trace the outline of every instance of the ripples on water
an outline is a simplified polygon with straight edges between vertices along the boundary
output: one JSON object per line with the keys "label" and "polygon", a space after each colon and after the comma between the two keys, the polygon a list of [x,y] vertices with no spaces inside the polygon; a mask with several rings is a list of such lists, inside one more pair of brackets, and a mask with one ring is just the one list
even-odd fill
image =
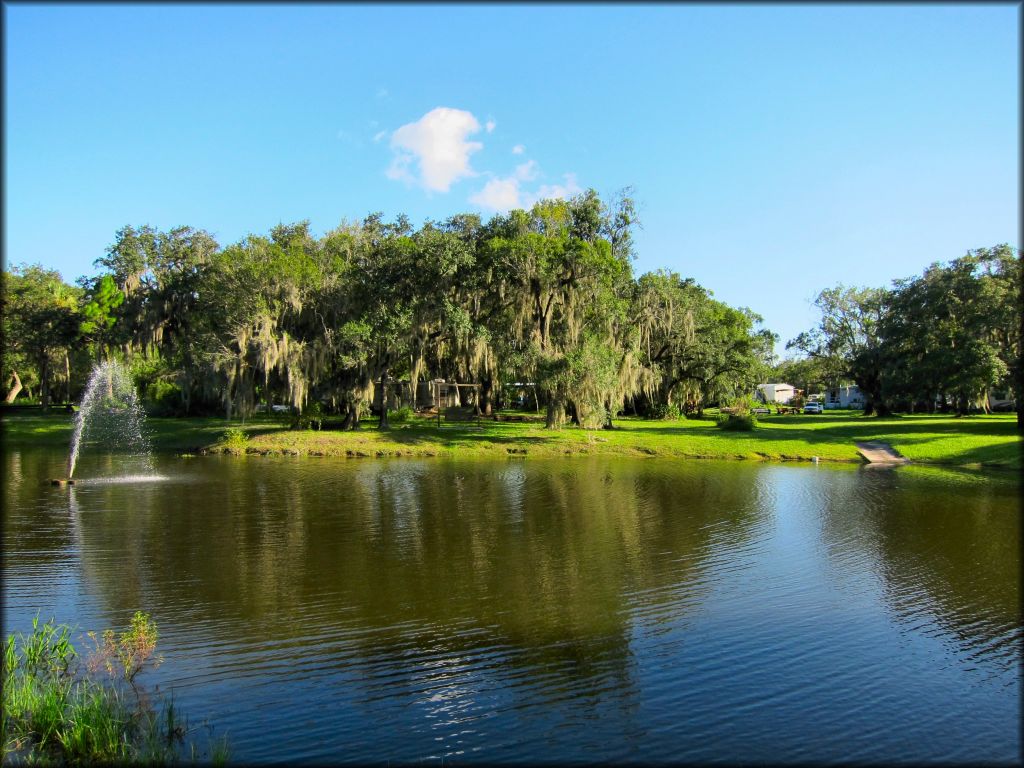
{"label": "ripples on water", "polygon": [[125,482],[115,472],[60,490],[39,483],[62,458],[42,451],[5,455],[4,580],[4,627],[24,628],[38,609],[88,629],[124,625],[135,609],[149,610],[160,625],[165,664],[150,677],[197,721],[208,718],[231,737],[234,757],[243,762],[483,760],[660,762],[1015,760],[1019,755],[1021,633],[1018,486],[968,482],[923,473],[702,462],[567,460],[556,462],[341,461],[308,459],[163,459],[147,482]]}

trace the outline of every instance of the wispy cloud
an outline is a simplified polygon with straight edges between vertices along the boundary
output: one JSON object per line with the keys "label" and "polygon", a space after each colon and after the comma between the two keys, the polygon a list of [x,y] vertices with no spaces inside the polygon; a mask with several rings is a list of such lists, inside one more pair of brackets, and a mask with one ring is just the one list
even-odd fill
{"label": "wispy cloud", "polygon": [[544,199],[567,199],[583,191],[577,183],[575,174],[569,173],[563,176],[564,184],[541,185],[537,190],[530,191],[523,188],[523,183],[535,180],[539,174],[536,162],[531,160],[516,167],[512,175],[490,179],[482,189],[469,198],[469,202],[485,209],[503,212],[518,208],[530,208],[538,201]]}
{"label": "wispy cloud", "polygon": [[567,173],[562,176],[565,182],[564,184],[542,185],[533,196],[527,196],[526,201],[527,205],[531,206],[536,202],[543,199],[568,199],[579,194],[584,190],[577,184],[576,174],[572,173]]}
{"label": "wispy cloud", "polygon": [[530,181],[536,178],[538,174],[537,165],[536,161],[530,160],[525,163],[517,166],[514,172],[514,176],[517,180],[524,181]]}
{"label": "wispy cloud", "polygon": [[487,133],[492,133],[496,127],[496,122],[492,119],[488,119],[485,124],[485,129]]}
{"label": "wispy cloud", "polygon": [[336,133],[336,138],[340,141],[350,146],[361,147],[362,143],[357,135],[344,129],[339,129]]}
{"label": "wispy cloud", "polygon": [[516,155],[520,155],[524,154],[525,150],[525,146],[521,144],[518,144],[512,147],[512,153]]}
{"label": "wispy cloud", "polygon": [[[477,175],[470,165],[470,155],[484,147],[481,143],[467,140],[469,136],[480,131],[480,124],[470,112],[446,107],[439,107],[430,111],[417,121],[402,126],[392,133],[390,145],[395,155],[386,173],[389,178],[418,184],[431,191],[447,192],[456,180]],[[418,174],[413,169],[414,164]]]}

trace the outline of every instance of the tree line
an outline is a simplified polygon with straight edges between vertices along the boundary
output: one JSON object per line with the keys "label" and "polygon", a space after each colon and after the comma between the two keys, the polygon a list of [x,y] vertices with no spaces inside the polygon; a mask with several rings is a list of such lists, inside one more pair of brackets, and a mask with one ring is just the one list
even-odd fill
{"label": "tree line", "polygon": [[311,407],[342,415],[343,428],[356,428],[378,388],[400,378],[412,383],[435,378],[478,384],[477,405],[490,414],[505,382],[533,383],[548,426],[555,429],[567,420],[589,428],[607,426],[622,409],[649,415],[690,412],[747,395],[769,370],[775,338],[755,313],[716,301],[709,291],[671,271],[633,275],[635,207],[626,193],[607,203],[591,190],[570,200],[548,200],[483,221],[477,214],[460,214],[415,228],[404,214],[389,222],[376,213],[315,238],[307,221],[274,226],[267,235],[251,235],[223,248],[208,232],[184,226],[161,232],[149,226],[122,228],[96,264],[98,274],[66,285],[58,273],[38,265],[21,265],[4,273],[3,376],[8,385],[7,402],[36,394],[44,408],[61,397],[68,403],[81,391],[93,362],[114,357],[127,363],[150,405],[167,413],[248,416],[260,405],[287,404],[298,413]]}
{"label": "tree line", "polygon": [[894,281],[891,288],[855,288],[840,286],[822,291],[814,302],[822,317],[819,324],[787,344],[806,356],[782,367],[777,373],[802,382],[854,382],[864,396],[866,413],[951,411],[964,415],[979,405],[984,409],[989,392],[1010,392],[1018,405],[1018,426],[1024,429],[1021,411],[1022,394],[1022,339],[1024,335],[1024,307],[1021,302],[1024,277],[1020,252],[1005,244],[974,250],[946,264],[934,263],[918,276]]}
{"label": "tree line", "polygon": [[164,414],[250,416],[259,405],[287,404],[296,412],[311,408],[341,415],[344,428],[356,428],[379,389],[400,378],[412,384],[435,378],[477,384],[477,405],[488,415],[508,382],[531,382],[549,428],[568,420],[586,427],[606,426],[622,410],[650,416],[680,415],[749,396],[758,382],[789,380],[808,391],[853,382],[865,396],[867,414],[944,409],[966,414],[989,391],[1008,390],[1021,402],[1021,254],[1007,245],[980,249],[885,288],[836,287],[822,291],[815,302],[822,321],[786,345],[804,357],[779,363],[772,349],[777,338],[750,309],[729,307],[691,279],[663,269],[636,277],[633,272],[635,208],[627,193],[605,203],[592,190],[569,200],[549,200],[484,221],[476,214],[460,214],[414,228],[404,214],[389,222],[379,214],[343,224],[317,238],[306,221],[278,226],[222,248],[208,232],[184,226],[165,231],[126,225],[95,264],[99,273],[67,285],[56,271],[24,264],[3,273],[3,373],[9,403],[28,395],[47,408],[54,399],[70,402],[79,395],[93,362],[114,357],[127,363],[151,407]]}

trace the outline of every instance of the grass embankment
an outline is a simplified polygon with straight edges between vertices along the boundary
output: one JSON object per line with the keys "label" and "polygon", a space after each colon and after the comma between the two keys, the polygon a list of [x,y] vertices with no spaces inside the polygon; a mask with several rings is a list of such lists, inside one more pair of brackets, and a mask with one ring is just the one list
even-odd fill
{"label": "grass embankment", "polygon": [[[356,432],[342,432],[327,421],[323,430],[290,430],[283,420],[259,419],[243,423],[216,418],[148,419],[148,425],[157,451],[196,453],[206,451],[258,454],[367,457],[406,456],[487,457],[514,455],[536,457],[588,454],[696,458],[774,460],[862,461],[854,443],[869,440],[883,441],[915,463],[968,467],[1020,469],[1022,440],[1016,430],[1015,414],[980,415],[960,418],[937,415],[900,416],[889,418],[866,417],[854,412],[835,412],[818,415],[766,416],[752,432],[734,432],[717,429],[711,420],[650,421],[632,418],[616,419],[616,430],[589,431],[568,426],[556,431],[545,430],[541,421],[520,423],[483,420],[480,427],[470,423],[443,423],[439,428],[434,420],[414,418],[383,433],[369,420]],[[4,431],[7,444],[67,445],[70,438],[71,417],[63,414],[4,416]],[[227,430],[233,431],[233,439],[225,440]]]}

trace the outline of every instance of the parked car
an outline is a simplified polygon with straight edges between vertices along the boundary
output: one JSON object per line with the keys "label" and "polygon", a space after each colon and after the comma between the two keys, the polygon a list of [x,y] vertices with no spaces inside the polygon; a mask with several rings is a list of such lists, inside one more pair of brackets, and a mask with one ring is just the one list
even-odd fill
{"label": "parked car", "polygon": [[823,405],[819,402],[808,402],[804,407],[804,414],[819,414],[823,413]]}

